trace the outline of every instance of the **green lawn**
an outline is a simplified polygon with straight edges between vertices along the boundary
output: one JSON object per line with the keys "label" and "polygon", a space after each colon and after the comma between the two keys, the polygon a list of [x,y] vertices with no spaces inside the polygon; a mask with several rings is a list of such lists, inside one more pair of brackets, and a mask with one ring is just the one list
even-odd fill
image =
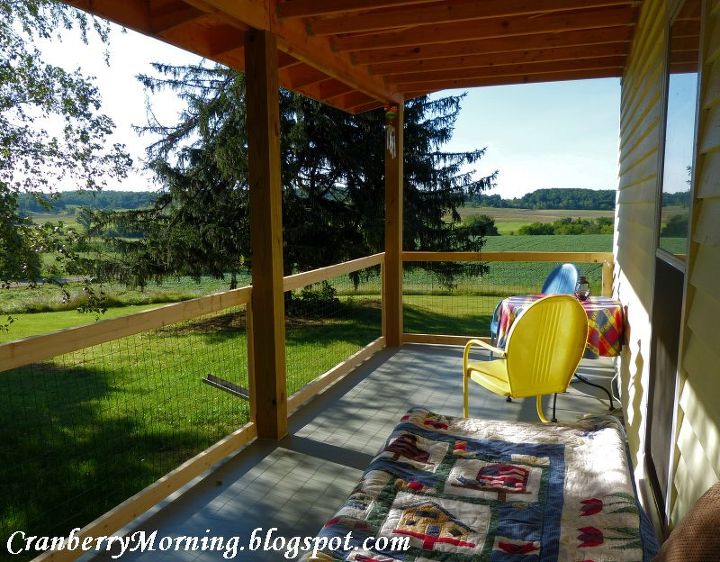
{"label": "green lawn", "polygon": [[[0,469],[0,535],[17,528],[36,534],[60,534],[90,521],[248,421],[248,405],[244,400],[202,383],[202,378],[209,373],[247,388],[247,346],[244,311],[234,310],[159,330],[132,336],[0,374],[0,448],[7,453]],[[343,298],[340,303],[320,305],[303,317],[289,317],[287,326],[288,395],[381,335],[379,299]],[[71,314],[62,312],[27,315],[28,325],[41,326],[52,317]]]}
{"label": "green lawn", "polygon": [[134,305],[107,309],[106,313],[99,316],[93,313],[82,313],[75,310],[54,312],[36,313],[13,313],[12,317],[14,321],[7,331],[0,331],[0,343],[6,342],[43,334],[77,326],[94,323],[100,319],[110,319],[161,306],[157,304],[148,304],[144,305]]}

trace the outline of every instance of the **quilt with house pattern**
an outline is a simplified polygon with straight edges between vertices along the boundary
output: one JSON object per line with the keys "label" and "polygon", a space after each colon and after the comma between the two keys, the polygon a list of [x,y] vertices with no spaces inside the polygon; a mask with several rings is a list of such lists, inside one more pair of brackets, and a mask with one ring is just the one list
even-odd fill
{"label": "quilt with house pattern", "polygon": [[[563,562],[594,562],[649,561],[658,549],[655,536],[635,497],[621,424],[613,417],[592,417],[571,425],[487,421],[441,416],[424,409],[413,408],[400,421],[347,500],[320,532],[320,537],[341,537],[350,550],[325,550],[317,557],[306,560],[372,562],[414,561]],[[410,549],[401,552],[391,546],[383,550],[362,549],[367,537],[406,537]],[[350,531],[353,539],[344,540]]]}

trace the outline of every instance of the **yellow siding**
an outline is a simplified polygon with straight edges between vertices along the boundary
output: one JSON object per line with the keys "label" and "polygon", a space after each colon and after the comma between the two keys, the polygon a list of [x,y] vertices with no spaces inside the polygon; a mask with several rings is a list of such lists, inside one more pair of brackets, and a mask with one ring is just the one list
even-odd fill
{"label": "yellow siding", "polygon": [[[665,39],[667,20],[667,0],[645,0],[641,9],[634,42],[622,85],[619,176],[616,218],[615,250],[617,266],[615,294],[627,307],[628,334],[620,365],[620,382],[629,443],[637,482],[647,482],[644,472],[644,441],[649,373],[650,338],[650,314],[652,301],[657,223],[656,207],[663,112],[663,89],[665,69]],[[641,489],[641,496],[648,492]]]}
{"label": "yellow siding", "polygon": [[720,390],[718,331],[720,308],[720,1],[712,1],[710,13],[705,19],[702,85],[700,99],[701,111],[699,127],[699,155],[697,167],[691,243],[689,257],[684,339],[680,368],[681,380],[679,422],[674,481],[674,496],[671,511],[671,523],[677,523],[703,492],[720,478]]}

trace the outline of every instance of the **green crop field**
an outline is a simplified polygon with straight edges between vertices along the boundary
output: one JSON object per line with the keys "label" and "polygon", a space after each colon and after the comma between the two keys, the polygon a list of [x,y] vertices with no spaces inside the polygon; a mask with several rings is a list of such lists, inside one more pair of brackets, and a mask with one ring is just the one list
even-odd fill
{"label": "green crop field", "polygon": [[508,235],[516,233],[520,227],[534,222],[549,223],[566,218],[574,218],[593,219],[603,217],[613,218],[614,212],[610,210],[547,210],[503,208],[472,206],[465,206],[458,209],[461,219],[465,221],[472,216],[487,215],[495,219],[495,223],[501,235]]}

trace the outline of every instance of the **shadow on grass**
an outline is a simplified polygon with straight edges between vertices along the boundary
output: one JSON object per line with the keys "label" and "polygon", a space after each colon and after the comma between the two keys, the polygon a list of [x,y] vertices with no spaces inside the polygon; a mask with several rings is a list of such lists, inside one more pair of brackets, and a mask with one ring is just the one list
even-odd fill
{"label": "shadow on grass", "polygon": [[[177,419],[174,426],[162,425],[152,419],[153,405],[117,391],[112,372],[83,366],[62,367],[50,364],[35,364],[0,374],[0,448],[3,452],[3,461],[0,465],[0,536],[7,537],[17,529],[36,536],[66,536],[73,527],[82,527],[182,463],[204,445],[202,433]],[[13,556],[13,560],[26,560],[32,556]]]}
{"label": "shadow on grass", "polygon": [[379,303],[372,301],[362,303],[348,302],[335,303],[331,306],[319,309],[313,313],[301,316],[288,316],[286,327],[286,339],[288,347],[301,347],[309,345],[325,347],[338,343],[345,343],[357,346],[365,346],[381,335],[381,311]]}
{"label": "shadow on grass", "polygon": [[474,314],[465,314],[461,316],[448,314],[438,311],[416,306],[405,304],[403,308],[404,331],[408,333],[423,333],[449,335],[476,336],[484,336],[489,335],[491,315],[482,313]]}

